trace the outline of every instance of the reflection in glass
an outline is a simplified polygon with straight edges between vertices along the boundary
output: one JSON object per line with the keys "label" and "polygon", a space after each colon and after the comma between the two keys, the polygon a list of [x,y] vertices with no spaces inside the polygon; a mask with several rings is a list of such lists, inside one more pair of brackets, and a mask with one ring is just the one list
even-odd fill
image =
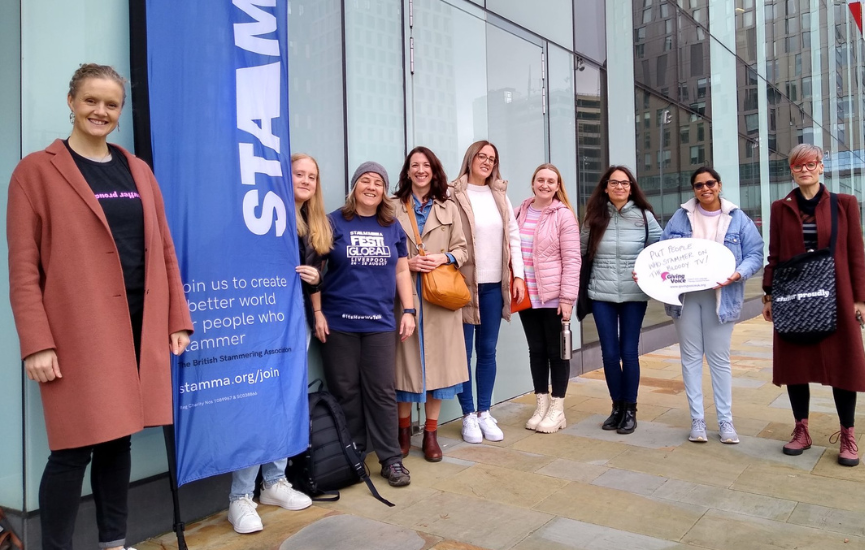
{"label": "reflection in glass", "polygon": [[303,152],[316,158],[321,170],[322,189],[328,212],[344,204],[346,191],[346,173],[344,149],[343,91],[342,78],[341,10],[339,1],[292,0],[289,15],[289,100],[291,147],[292,152]]}

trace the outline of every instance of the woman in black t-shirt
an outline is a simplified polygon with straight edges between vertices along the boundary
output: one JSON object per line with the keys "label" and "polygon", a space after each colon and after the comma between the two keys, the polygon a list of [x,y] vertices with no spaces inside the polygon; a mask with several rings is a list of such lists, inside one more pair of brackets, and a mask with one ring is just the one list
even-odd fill
{"label": "woman in black t-shirt", "polygon": [[68,97],[72,135],[24,158],[13,173],[9,188],[7,231],[10,260],[10,296],[27,377],[40,383],[50,454],[38,491],[43,549],[70,549],[86,466],[92,461],[91,478],[101,548],[118,550],[125,547],[128,491],[131,467],[130,436],[145,427],[172,423],[169,350],[177,356],[188,346],[192,325],[158,187],[148,166],[121,148],[107,143],[107,137],[117,126],[125,100],[124,80],[112,67],[90,64],[80,66],[71,79]]}

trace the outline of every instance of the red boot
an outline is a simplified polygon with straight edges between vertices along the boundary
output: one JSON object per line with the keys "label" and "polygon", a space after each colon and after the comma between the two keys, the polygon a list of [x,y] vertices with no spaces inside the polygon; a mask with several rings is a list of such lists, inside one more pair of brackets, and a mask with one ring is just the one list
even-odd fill
{"label": "red boot", "polygon": [[783,449],[784,454],[794,456],[802,455],[803,451],[811,448],[812,442],[808,430],[808,419],[807,418],[796,422],[791,441],[784,446]]}
{"label": "red boot", "polygon": [[400,426],[398,433],[398,440],[402,456],[402,457],[406,457],[409,453],[411,444],[411,426],[404,428]]}
{"label": "red boot", "polygon": [[838,463],[845,466],[853,467],[859,465],[858,448],[853,427],[845,428],[841,425],[841,429],[830,437],[830,443],[834,444],[840,440],[840,450],[838,458]]}

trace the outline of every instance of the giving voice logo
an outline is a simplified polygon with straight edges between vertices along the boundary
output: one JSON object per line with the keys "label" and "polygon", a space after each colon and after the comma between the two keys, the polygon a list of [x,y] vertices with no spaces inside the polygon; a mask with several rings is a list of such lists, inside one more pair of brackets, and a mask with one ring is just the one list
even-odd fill
{"label": "giving voice logo", "polygon": [[662,281],[667,281],[673,283],[685,283],[686,279],[684,274],[675,274],[667,272],[662,272],[661,277]]}

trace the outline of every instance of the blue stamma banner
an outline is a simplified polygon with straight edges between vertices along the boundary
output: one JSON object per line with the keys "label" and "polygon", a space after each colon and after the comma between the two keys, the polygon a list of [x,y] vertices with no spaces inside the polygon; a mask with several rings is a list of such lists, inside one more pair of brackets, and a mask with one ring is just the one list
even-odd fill
{"label": "blue stamma banner", "polygon": [[306,332],[300,280],[296,272],[298,249],[290,166],[288,101],[287,0],[184,1],[148,0],[147,5],[147,63],[154,167],[164,195],[170,228],[176,245],[186,295],[195,329],[189,349],[174,363],[173,372],[178,484],[291,456],[308,447]]}

